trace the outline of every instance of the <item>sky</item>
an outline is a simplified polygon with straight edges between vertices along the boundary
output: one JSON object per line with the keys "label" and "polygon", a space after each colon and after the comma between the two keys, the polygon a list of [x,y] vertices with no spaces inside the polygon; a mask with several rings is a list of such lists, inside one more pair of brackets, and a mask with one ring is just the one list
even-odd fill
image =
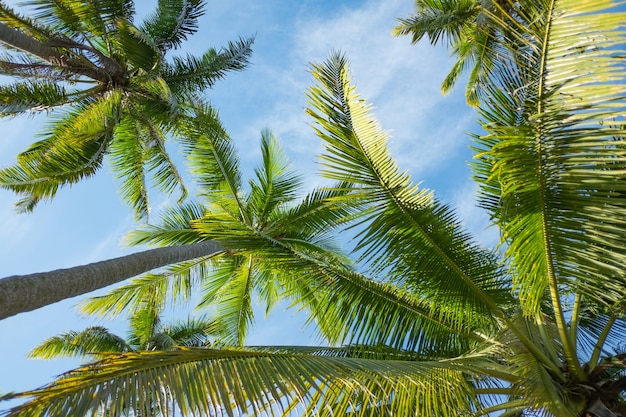
{"label": "sky", "polygon": [[[237,146],[244,171],[256,165],[260,159],[259,134],[264,128],[273,131],[289,157],[311,187],[319,181],[315,156],[321,152],[321,142],[315,135],[304,112],[306,88],[311,84],[310,63],[320,63],[334,51],[342,51],[350,61],[351,74],[360,94],[374,106],[373,113],[390,136],[390,149],[402,169],[408,170],[414,181],[434,190],[439,198],[456,209],[467,228],[486,245],[492,246],[496,243],[495,231],[486,228],[487,218],[475,205],[475,190],[468,165],[471,158],[469,131],[477,131],[476,113],[465,105],[462,84],[445,98],[438,89],[452,62],[447,51],[424,42],[411,46],[409,38],[395,38],[391,34],[397,18],[409,16],[413,0],[243,0],[209,1],[198,32],[185,43],[178,54],[199,54],[211,47],[217,48],[239,37],[256,36],[250,67],[242,72],[230,74],[207,93],[208,100],[219,110],[222,121]],[[0,277],[47,271],[111,258],[142,249],[125,247],[123,236],[136,226],[130,208],[122,203],[117,190],[118,184],[106,165],[95,177],[60,191],[54,200],[40,205],[31,214],[16,214],[13,205],[18,198],[7,190],[0,191]],[[73,307],[84,295],[0,321],[0,393],[37,388],[80,363],[76,360],[29,360],[26,353],[47,337],[97,324],[124,331],[123,323],[80,316]],[[251,345],[317,344],[311,329],[303,328],[303,313],[280,308],[264,320],[260,314],[247,341]],[[45,116],[0,120],[0,168],[12,164],[16,155],[35,141],[45,122]],[[139,16],[151,10],[156,2],[136,1]],[[154,201],[153,213],[168,200]]]}

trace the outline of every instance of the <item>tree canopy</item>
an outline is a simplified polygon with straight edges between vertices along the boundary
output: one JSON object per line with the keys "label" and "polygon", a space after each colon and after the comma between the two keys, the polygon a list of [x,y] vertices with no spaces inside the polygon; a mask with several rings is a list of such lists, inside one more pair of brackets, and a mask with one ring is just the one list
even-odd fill
{"label": "tree canopy", "polygon": [[201,55],[171,56],[171,52],[181,47],[186,39],[197,31],[198,19],[205,11],[205,2],[197,0],[159,1],[157,8],[140,23],[134,23],[134,1],[119,0],[87,1],[24,1],[32,10],[31,16],[24,16],[0,2],[0,44],[4,53],[0,58],[0,75],[8,75],[15,81],[0,86],[0,116],[8,117],[50,111],[50,119],[40,139],[19,155],[15,165],[0,170],[0,185],[22,196],[16,205],[19,211],[31,211],[39,201],[54,197],[60,187],[72,184],[95,174],[107,157],[121,185],[122,196],[140,218],[148,214],[148,191],[151,185],[168,194],[179,189],[182,199],[187,193],[181,174],[169,154],[165,144],[168,137],[175,134],[177,121],[186,108],[227,73],[244,69],[248,65],[253,38],[242,38],[219,50],[211,48]]}
{"label": "tree canopy", "polygon": [[[203,106],[184,125],[193,171],[200,188],[198,203],[167,210],[159,223],[143,226],[133,236],[136,243],[173,245],[206,239],[218,241],[225,249],[198,264],[176,264],[159,274],[144,275],[108,295],[86,303],[85,310],[109,314],[136,309],[142,298],[141,286],[187,300],[193,288],[205,292],[205,303],[217,302],[227,326],[236,335],[230,348],[190,348],[113,356],[69,372],[47,386],[11,396],[28,400],[3,414],[13,416],[118,414],[135,403],[139,414],[157,404],[161,413],[192,415],[256,415],[375,416],[386,415],[463,416],[478,415],[616,417],[626,414],[626,354],[624,350],[626,283],[624,246],[626,202],[624,139],[626,14],[611,0],[525,0],[490,4],[500,12],[481,7],[481,18],[501,48],[489,74],[482,81],[478,110],[483,132],[472,136],[474,177],[480,188],[480,202],[501,234],[499,248],[484,248],[465,230],[454,210],[416,183],[398,165],[388,150],[388,137],[351,81],[346,57],[338,53],[310,69],[315,81],[308,91],[308,114],[324,149],[320,157],[322,175],[333,183],[300,199],[295,198],[297,179],[287,168],[270,134],[262,134],[262,162],[245,191],[230,138],[206,134]],[[280,297],[305,310],[327,344],[323,346],[240,346],[251,318],[246,304],[253,288],[269,306]],[[351,231],[355,237],[355,251],[345,256],[327,238]]]}

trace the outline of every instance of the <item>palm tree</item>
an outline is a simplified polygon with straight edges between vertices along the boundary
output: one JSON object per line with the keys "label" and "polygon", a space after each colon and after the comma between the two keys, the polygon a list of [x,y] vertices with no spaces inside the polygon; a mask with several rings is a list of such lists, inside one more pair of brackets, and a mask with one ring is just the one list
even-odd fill
{"label": "palm tree", "polygon": [[[626,108],[623,15],[610,0],[518,1],[529,20],[520,22],[511,41],[525,44],[500,58],[479,108],[485,134],[475,137],[475,177],[481,188],[481,202],[502,232],[499,251],[482,249],[462,227],[452,210],[416,184],[395,164],[386,147],[386,137],[351,84],[345,60],[341,55],[312,68],[317,84],[309,91],[309,113],[326,148],[322,156],[325,176],[337,182],[323,207],[342,212],[321,231],[330,234],[347,226],[356,230],[356,266],[321,251],[307,239],[293,239],[286,233],[272,236],[266,253],[276,257],[272,270],[294,274],[280,293],[310,312],[311,318],[330,347],[277,347],[228,349],[192,349],[168,352],[130,353],[81,367],[46,387],[13,396],[30,399],[4,415],[89,415],[103,404],[114,411],[127,401],[140,401],[147,389],[155,397],[166,386],[185,415],[304,415],[335,416],[423,415],[428,416],[512,415],[617,417],[626,414],[626,353],[624,349],[626,282],[623,245],[626,185],[620,179],[625,169],[623,113]],[[210,214],[193,222],[194,230],[214,237],[217,227]]]}
{"label": "palm tree", "polygon": [[158,294],[153,294],[150,298],[143,301],[141,308],[135,310],[129,320],[129,327],[128,334],[126,339],[113,333],[105,327],[99,326],[92,326],[80,331],[69,331],[46,339],[30,351],[28,356],[32,358],[49,359],[64,357],[76,357],[96,359],[102,359],[117,353],[144,351],[161,351],[172,350],[178,347],[196,347],[212,345],[219,342],[215,332],[215,321],[209,319],[205,316],[197,317],[190,316],[185,320],[174,321],[166,324],[162,323],[162,316],[163,304]]}
{"label": "palm tree", "polygon": [[[132,315],[142,310],[144,301],[159,293],[159,303],[167,299],[187,305],[194,294],[202,294],[198,302],[199,308],[210,308],[216,312],[215,329],[222,342],[230,346],[243,346],[250,324],[254,322],[253,299],[257,298],[268,313],[282,297],[310,298],[312,289],[308,286],[303,287],[293,278],[305,274],[320,274],[325,264],[343,265],[348,259],[340,256],[331,234],[339,219],[349,214],[343,207],[328,204],[328,200],[343,195],[343,190],[315,190],[302,198],[301,179],[291,168],[271,132],[266,131],[261,134],[262,162],[245,189],[232,143],[228,140],[218,141],[213,137],[199,135],[194,129],[203,129],[202,117],[193,119],[188,131],[194,147],[193,169],[199,184],[204,204],[191,202],[166,209],[155,223],[143,226],[129,235],[129,243],[137,245],[194,245],[208,240],[218,242],[224,249],[209,256],[174,264],[155,273],[144,274],[105,294],[82,303],[83,313],[115,316],[124,313]],[[305,253],[307,258],[324,259],[324,264],[309,264],[302,259]]]}
{"label": "palm tree", "polygon": [[[172,208],[165,213],[160,226],[147,225],[136,233],[131,242],[137,244],[160,244],[173,245],[74,268],[0,279],[0,318],[35,309],[69,297],[80,295],[171,264],[176,264],[164,270],[147,274],[115,290],[107,297],[103,297],[86,311],[120,312],[134,300],[140,302],[157,287],[165,298],[171,276],[175,284],[171,289],[174,299],[185,301],[189,298],[194,280],[205,275],[209,267],[215,269],[218,282],[227,283],[228,292],[214,283],[205,285],[204,305],[216,301],[222,309],[230,312],[230,316],[223,312],[220,322],[224,333],[233,337],[224,341],[235,346],[241,344],[252,318],[251,298],[247,297],[260,279],[266,283],[257,293],[266,301],[268,310],[276,302],[278,288],[272,288],[265,277],[269,272],[258,270],[257,263],[274,264],[276,255],[266,248],[275,244],[278,237],[289,235],[293,241],[315,243],[320,257],[333,258],[335,249],[323,229],[330,231],[335,221],[346,213],[344,209],[324,205],[326,199],[339,195],[341,191],[314,191],[301,202],[297,201],[300,179],[290,169],[270,132],[262,134],[263,165],[257,170],[249,192],[244,191],[235,152],[228,136],[224,135],[211,107],[195,106],[194,115],[181,124],[184,134],[180,139],[186,147],[190,165],[204,196],[209,198],[210,204],[203,206],[191,202]],[[204,225],[212,224],[214,229],[200,230],[192,224],[204,216]],[[308,229],[297,222],[312,222]],[[211,224],[205,214],[210,207]]]}
{"label": "palm tree", "polygon": [[107,155],[122,185],[122,196],[141,218],[148,213],[147,176],[151,175],[156,186],[162,191],[170,193],[179,188],[184,199],[186,192],[181,176],[166,150],[165,141],[193,96],[211,86],[228,72],[245,68],[251,52],[252,38],[241,39],[220,50],[210,49],[200,57],[192,56],[168,58],[168,54],[196,31],[199,17],[203,14],[204,2],[199,0],[159,1],[156,10],[140,24],[133,23],[134,7],[132,0],[81,1],[32,1],[24,3],[34,7],[32,18],[19,14],[0,2],[0,43],[8,53],[0,57],[0,74],[15,78],[15,82],[0,86],[0,116],[12,116],[56,110],[41,140],[19,155],[16,164],[0,171],[0,186],[14,191],[24,197],[16,204],[19,211],[31,211],[40,200],[53,198],[59,188],[95,174]]}
{"label": "palm tree", "polygon": [[[165,351],[189,347],[193,347],[219,345],[219,341],[214,333],[214,322],[205,316],[197,317],[190,316],[185,320],[180,320],[164,325],[161,320],[162,304],[158,302],[159,297],[154,294],[150,299],[145,300],[141,309],[135,312],[129,321],[129,327],[127,339],[121,337],[100,326],[93,326],[80,331],[69,331],[59,335],[48,338],[28,353],[31,358],[51,359],[62,357],[87,357],[93,359],[101,359],[125,352],[150,351],[158,350]],[[130,407],[123,411],[123,415],[133,416],[140,415],[159,415],[158,404],[149,404],[149,408],[145,409]],[[103,410],[102,416],[110,416],[107,410]]]}

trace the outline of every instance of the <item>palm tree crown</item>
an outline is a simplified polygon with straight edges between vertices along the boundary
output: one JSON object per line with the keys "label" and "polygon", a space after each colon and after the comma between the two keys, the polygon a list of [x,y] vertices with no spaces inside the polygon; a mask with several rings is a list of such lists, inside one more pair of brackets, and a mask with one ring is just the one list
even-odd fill
{"label": "palm tree crown", "polygon": [[140,24],[134,24],[134,2],[125,0],[84,1],[80,0],[50,1],[25,2],[33,8],[32,18],[22,16],[4,4],[0,4],[0,42],[6,52],[0,59],[0,74],[15,78],[15,82],[0,86],[0,116],[12,116],[57,109],[41,140],[19,155],[16,165],[0,170],[0,185],[24,196],[17,204],[19,210],[30,211],[40,200],[54,197],[60,186],[74,183],[96,172],[107,154],[114,170],[122,182],[122,197],[131,204],[138,216],[146,216],[148,208],[146,178],[150,172],[156,186],[167,193],[179,187],[184,198],[186,192],[180,174],[166,151],[165,140],[188,102],[230,71],[244,69],[248,62],[252,38],[239,40],[220,50],[210,49],[201,56],[167,57],[196,31],[199,17],[203,14],[204,2],[199,0],[159,1],[156,10]]}

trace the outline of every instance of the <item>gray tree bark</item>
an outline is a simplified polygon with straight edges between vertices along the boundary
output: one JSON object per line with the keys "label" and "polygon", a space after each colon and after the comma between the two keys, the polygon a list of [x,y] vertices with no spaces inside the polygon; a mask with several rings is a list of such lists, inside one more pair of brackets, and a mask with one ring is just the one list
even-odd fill
{"label": "gray tree bark", "polygon": [[149,271],[171,264],[210,255],[223,250],[217,243],[209,241],[192,244],[159,248],[145,251],[121,257],[66,269],[61,269],[48,272],[12,276],[0,279],[0,320],[19,313],[29,311],[72,297],[87,293],[108,286]]}

